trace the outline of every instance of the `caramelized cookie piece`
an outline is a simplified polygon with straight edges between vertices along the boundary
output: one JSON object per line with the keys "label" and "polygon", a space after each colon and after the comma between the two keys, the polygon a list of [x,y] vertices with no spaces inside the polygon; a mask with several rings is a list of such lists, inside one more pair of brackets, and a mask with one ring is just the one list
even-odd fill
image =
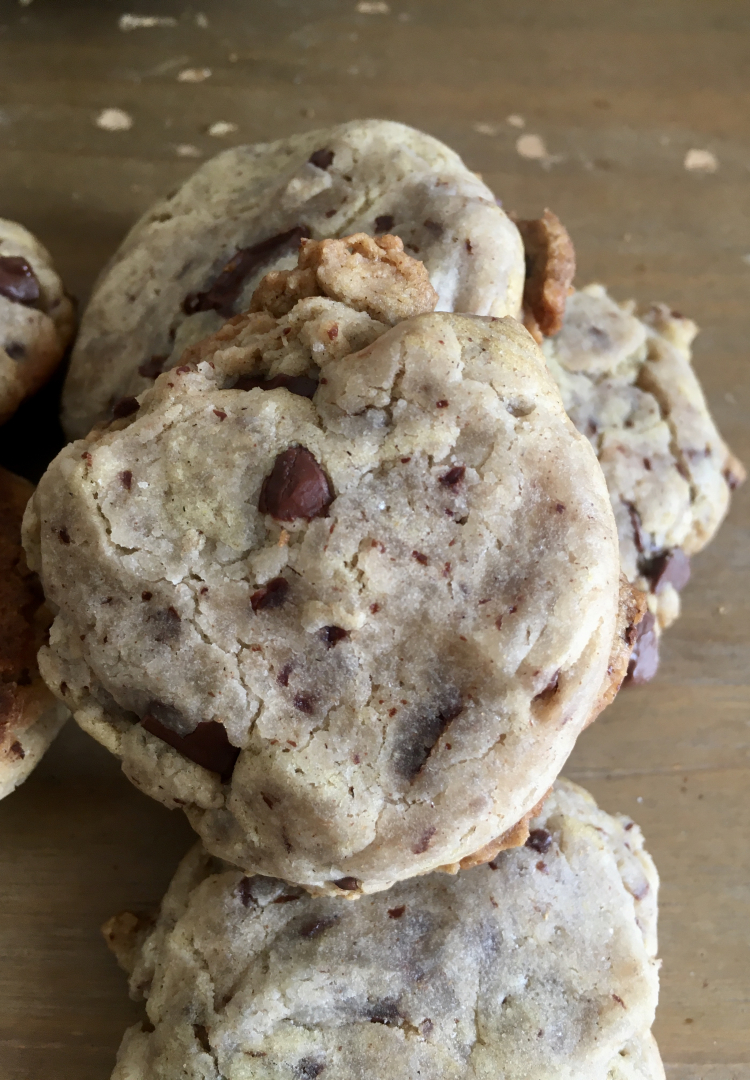
{"label": "caramelized cookie piece", "polygon": [[526,276],[523,298],[524,324],[537,342],[541,343],[542,339],[557,334],[561,328],[567,299],[572,292],[572,284],[575,274],[575,252],[571,238],[557,216],[547,208],[540,219],[520,220],[516,222],[523,239],[526,258]]}

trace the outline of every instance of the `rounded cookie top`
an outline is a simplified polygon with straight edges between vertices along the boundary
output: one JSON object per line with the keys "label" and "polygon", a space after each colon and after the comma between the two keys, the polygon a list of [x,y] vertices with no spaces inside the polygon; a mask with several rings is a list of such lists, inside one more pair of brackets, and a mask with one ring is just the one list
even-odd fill
{"label": "rounded cookie top", "polygon": [[[27,520],[27,548],[58,613],[40,662],[49,686],[69,703],[79,722],[119,755],[132,781],[169,805],[182,805],[210,850],[248,869],[334,893],[380,890],[405,877],[476,856],[491,858],[549,787],[613,678],[608,659],[615,644],[619,570],[616,532],[604,481],[590,446],[569,421],[538,349],[517,321],[425,312],[436,301],[423,265],[404,256],[400,239],[359,237],[305,244],[298,269],[270,277],[255,296],[288,314],[257,312],[234,318],[214,336],[194,347],[141,398],[123,402],[121,419],[63,450],[41,481]],[[389,329],[389,320],[422,310]]]}
{"label": "rounded cookie top", "polygon": [[690,347],[697,330],[694,323],[657,303],[641,318],[634,313],[634,305],[617,305],[601,285],[592,285],[575,293],[568,301],[562,328],[556,337],[546,339],[542,347],[570,418],[594,446],[606,479],[618,527],[622,568],[631,583],[649,594],[650,615],[641,623],[643,632],[651,635],[650,655],[641,666],[643,672],[655,670],[655,632],[670,624],[679,614],[679,591],[689,578],[689,557],[710,542],[728,508],[731,491],[744,480],[744,469],[724,443],[712,419],[699,382],[692,369]]}
{"label": "rounded cookie top", "polygon": [[37,577],[28,569],[21,542],[21,525],[25,507],[33,491],[32,484],[0,468],[0,799],[10,793],[29,775],[59,729],[67,712],[50,693],[39,674],[35,654],[45,639],[50,619]]}
{"label": "rounded cookie top", "polygon": [[243,309],[264,272],[293,266],[300,237],[338,237],[358,231],[401,235],[409,252],[424,261],[439,297],[438,309],[499,316],[518,314],[523,287],[524,261],[520,236],[487,187],[440,141],[399,123],[369,120],[351,122],[269,143],[232,148],[205,163],[175,194],[159,202],[136,224],[101,277],[83,318],[63,398],[63,422],[71,437],[82,437],[121,397],[141,393],[161,371],[176,364],[184,347],[212,332],[228,317]]}
{"label": "rounded cookie top", "polygon": [[53,266],[50,255],[30,232],[16,222],[0,219],[0,423],[9,418],[24,398],[32,394],[46,382],[61,359],[74,331],[74,309]]}
{"label": "rounded cookie top", "polygon": [[179,1076],[326,1077],[379,1076],[394,1080],[425,1076],[441,1080],[501,1076],[508,1080],[556,1080],[563,1075],[585,1080],[663,1080],[663,1069],[650,1030],[657,1000],[656,923],[657,874],[634,822],[603,813],[583,789],[558,780],[524,847],[502,853],[491,863],[453,876],[437,874],[397,884],[391,891],[351,903],[335,898],[312,898],[279,880],[249,876],[210,857],[198,844],[179,867],[154,925],[125,912],[106,923],[105,936],[130,974],[131,994],[146,998],[147,1023],[130,1028],[122,1042],[113,1080],[170,1080]]}

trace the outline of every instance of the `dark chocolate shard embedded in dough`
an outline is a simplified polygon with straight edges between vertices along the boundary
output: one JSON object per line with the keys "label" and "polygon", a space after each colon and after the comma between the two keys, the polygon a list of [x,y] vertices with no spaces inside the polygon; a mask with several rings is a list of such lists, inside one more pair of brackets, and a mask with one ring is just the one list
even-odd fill
{"label": "dark chocolate shard embedded in dough", "polygon": [[524,846],[532,849],[541,854],[546,854],[552,843],[552,838],[549,832],[544,829],[535,829],[530,832]]}
{"label": "dark chocolate shard embedded in dough", "polygon": [[349,637],[349,632],[341,627],[332,625],[322,627],[317,633],[328,649],[333,648],[339,642]]}
{"label": "dark chocolate shard embedded in dough", "polygon": [[[145,729],[175,749],[188,759],[212,772],[218,773],[222,781],[226,783],[230,779],[240,751],[230,743],[224,726],[216,721],[200,722],[193,731],[182,735],[163,722],[167,715],[166,709],[173,714],[178,715],[177,711],[160,703],[152,703],[141,722]],[[156,718],[155,711],[160,711],[162,719]]]}
{"label": "dark chocolate shard embedded in dough", "polygon": [[659,660],[659,643],[655,630],[656,620],[652,612],[647,611],[637,628],[637,637],[629,663],[625,682],[637,685],[641,685],[651,680],[657,672]]}
{"label": "dark chocolate shard embedded in dough", "polygon": [[451,689],[446,691],[442,698],[422,709],[405,710],[402,719],[393,757],[394,768],[397,774],[409,780],[413,781],[424,766],[437,742],[449,725],[463,711],[463,699],[457,690]]}
{"label": "dark chocolate shard embedded in dough", "polygon": [[247,391],[256,388],[266,391],[270,391],[279,388],[284,388],[294,395],[312,399],[318,387],[317,381],[307,376],[297,376],[281,374],[269,379],[259,377],[243,376],[239,377],[232,388],[239,390]]}
{"label": "dark chocolate shard embedded in dough", "polygon": [[458,465],[451,468],[444,474],[439,477],[440,483],[447,487],[455,487],[464,479],[465,471],[465,466]]}
{"label": "dark chocolate shard embedded in dough", "polygon": [[274,609],[282,606],[288,594],[289,584],[285,578],[278,577],[271,580],[251,595],[250,600],[253,611]]}
{"label": "dark chocolate shard embedded in dough", "polygon": [[310,451],[303,447],[292,447],[277,455],[271,472],[264,481],[260,493],[258,507],[260,512],[269,514],[278,521],[308,520],[324,514],[334,497],[328,478]]}
{"label": "dark chocolate shard embedded in dough", "polygon": [[360,887],[360,882],[356,877],[348,876],[343,878],[335,880],[333,884],[342,891],[348,892],[357,891]]}
{"label": "dark chocolate shard embedded in dough", "polygon": [[671,585],[679,592],[688,582],[690,578],[690,560],[681,548],[674,548],[653,558],[643,565],[641,572],[650,580],[652,593],[659,595],[667,584]]}
{"label": "dark chocolate shard embedded in dough", "polygon": [[318,149],[312,153],[309,159],[309,163],[323,170],[327,170],[333,162],[335,154],[331,149]]}
{"label": "dark chocolate shard embedded in dough", "polygon": [[376,234],[388,233],[393,227],[395,223],[395,218],[391,215],[387,214],[376,217],[375,222],[374,230]]}
{"label": "dark chocolate shard embedded in dough", "polygon": [[40,298],[41,293],[39,283],[31,267],[25,258],[17,256],[0,256],[0,294],[13,302],[28,306],[35,304]]}
{"label": "dark chocolate shard embedded in dough", "polygon": [[183,301],[183,311],[189,315],[202,311],[215,310],[227,319],[234,314],[234,306],[248,278],[283,254],[296,252],[302,239],[309,238],[311,232],[304,226],[296,226],[286,231],[270,237],[246,248],[239,249],[224,267],[214,281],[206,290],[190,294]]}
{"label": "dark chocolate shard embedded in dough", "polygon": [[403,1017],[399,1009],[397,1000],[390,998],[386,998],[371,1003],[366,1006],[366,1011],[365,1016],[373,1023],[377,1023],[389,1026],[397,1026]]}
{"label": "dark chocolate shard embedded in dough", "polygon": [[324,915],[306,922],[302,924],[299,929],[300,936],[307,939],[313,939],[336,924],[339,920],[340,914],[333,914],[331,915]]}

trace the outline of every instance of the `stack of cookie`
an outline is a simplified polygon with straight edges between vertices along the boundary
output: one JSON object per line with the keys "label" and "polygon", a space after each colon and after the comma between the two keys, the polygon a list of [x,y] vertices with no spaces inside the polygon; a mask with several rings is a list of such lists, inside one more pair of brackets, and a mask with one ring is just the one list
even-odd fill
{"label": "stack of cookie", "polygon": [[64,396],[64,421],[74,441],[50,465],[25,513],[25,547],[56,616],[38,661],[45,681],[82,727],[120,758],[125,774],[145,793],[185,812],[202,840],[181,866],[155,920],[118,915],[105,931],[149,1017],[125,1036],[115,1073],[118,1080],[369,1076],[658,1078],[664,1074],[650,1031],[656,1003],[656,874],[634,823],[605,815],[580,788],[557,778],[580,732],[611,701],[627,673],[638,682],[653,674],[659,632],[677,616],[688,556],[711,538],[743,473],[716,433],[688,361],[693,325],[659,307],[641,320],[594,287],[572,294],[573,247],[555,215],[515,224],[455,154],[429,137],[390,122],[363,122],[221,154],[136,225],[98,285],[81,327]]}

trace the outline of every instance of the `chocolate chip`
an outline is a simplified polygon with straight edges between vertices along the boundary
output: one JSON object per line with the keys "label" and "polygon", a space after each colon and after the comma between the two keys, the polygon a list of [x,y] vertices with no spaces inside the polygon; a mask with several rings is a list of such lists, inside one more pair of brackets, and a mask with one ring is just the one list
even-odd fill
{"label": "chocolate chip", "polygon": [[154,595],[149,591],[143,591],[141,595],[143,601],[148,601],[152,599],[152,595]]}
{"label": "chocolate chip", "polygon": [[292,394],[306,398],[312,399],[318,387],[317,381],[307,376],[297,376],[280,374],[270,379],[247,376],[240,376],[232,388],[245,391],[257,388],[265,391],[269,391],[279,388],[285,388]]}
{"label": "chocolate chip", "polygon": [[651,680],[656,673],[659,661],[659,645],[655,630],[655,616],[650,612],[646,612],[637,629],[637,639],[629,662],[626,681],[635,685],[641,685]]}
{"label": "chocolate chip", "polygon": [[311,1057],[306,1057],[296,1063],[295,1070],[300,1080],[314,1080],[326,1067],[325,1062]]}
{"label": "chocolate chip", "polygon": [[651,559],[646,563],[639,567],[644,576],[650,579],[652,593],[657,595],[662,592],[666,585],[670,584],[679,592],[688,582],[690,578],[690,562],[688,556],[679,548],[674,548]]}
{"label": "chocolate chip", "polygon": [[7,752],[9,757],[13,760],[21,760],[25,758],[25,752],[21,744],[17,740],[12,743]]}
{"label": "chocolate chip", "polygon": [[412,848],[412,852],[416,855],[424,853],[428,850],[431,841],[436,831],[436,827],[429,827]]}
{"label": "chocolate chip", "polygon": [[328,649],[332,648],[340,641],[348,637],[350,633],[339,626],[323,626],[318,632],[318,635],[325,644]]}
{"label": "chocolate chip", "polygon": [[360,887],[360,881],[354,877],[348,876],[334,881],[333,884],[339,889],[346,892],[357,891]]}
{"label": "chocolate chip", "polygon": [[440,483],[448,487],[455,487],[463,480],[465,473],[465,466],[461,465],[453,467],[439,478]]}
{"label": "chocolate chip", "polygon": [[277,683],[282,686],[287,687],[289,683],[289,679],[292,669],[292,663],[286,663],[277,676]]}
{"label": "chocolate chip", "polygon": [[[226,783],[230,779],[240,751],[230,743],[224,726],[216,721],[201,722],[189,733],[182,735],[168,726],[155,716],[153,710],[145,714],[141,723],[146,730],[177,750],[185,757],[208,770],[219,774],[222,781]],[[162,710],[172,708],[161,705]]]}
{"label": "chocolate chip", "polygon": [[412,552],[412,556],[416,561],[422,565],[427,565],[429,561],[428,557],[424,553],[414,550]]}
{"label": "chocolate chip", "polygon": [[335,156],[333,151],[329,149],[318,149],[312,153],[309,159],[309,163],[322,170],[327,170],[331,165]]}
{"label": "chocolate chip", "polygon": [[284,602],[288,594],[289,584],[285,578],[278,577],[271,580],[251,595],[250,600],[253,611],[274,609],[280,607]]}
{"label": "chocolate chip", "polygon": [[403,1018],[399,1010],[397,1001],[393,999],[383,999],[373,1003],[367,1008],[367,1016],[370,1022],[383,1024],[389,1026],[398,1024]]}
{"label": "chocolate chip", "polygon": [[57,533],[59,541],[67,546],[71,543],[71,539],[66,529],[62,527]]}
{"label": "chocolate chip", "polygon": [[238,250],[207,289],[187,296],[182,305],[184,313],[189,315],[201,311],[215,310],[226,318],[233,314],[233,308],[243,288],[246,279],[279,256],[296,251],[302,239],[311,236],[306,226],[297,226],[287,231],[270,237],[246,248]]}
{"label": "chocolate chip", "polygon": [[525,843],[525,846],[534,850],[540,854],[546,854],[552,843],[552,835],[544,829],[536,829],[531,831]]}
{"label": "chocolate chip", "polygon": [[123,487],[129,490],[131,489],[133,476],[132,471],[126,470],[119,474],[120,481]]}
{"label": "chocolate chip", "polygon": [[468,254],[471,255],[473,254],[473,249],[471,241],[467,238],[465,241],[465,248]]}
{"label": "chocolate chip", "polygon": [[19,361],[23,360],[26,355],[26,346],[22,343],[13,341],[8,343],[4,347],[5,352],[12,360]]}
{"label": "chocolate chip", "polygon": [[272,471],[264,481],[261,489],[258,506],[260,512],[269,514],[279,521],[290,521],[302,518],[308,520],[322,515],[333,500],[333,493],[327,477],[310,451],[303,447],[292,447],[277,455]]}
{"label": "chocolate chip", "polygon": [[169,358],[169,354],[155,354],[138,367],[138,373],[145,378],[155,379],[164,371],[164,365]]}
{"label": "chocolate chip", "polygon": [[300,692],[295,695],[293,703],[295,708],[304,713],[311,714],[314,712],[314,700],[311,694]]}
{"label": "chocolate chip", "polygon": [[127,417],[135,413],[139,410],[140,406],[136,397],[132,396],[128,396],[122,398],[115,402],[112,408],[112,415],[113,419],[118,419]]}
{"label": "chocolate chip", "polygon": [[441,399],[436,402],[436,408],[441,409],[447,408],[449,405],[449,401],[446,399]]}
{"label": "chocolate chip", "polygon": [[388,916],[393,919],[400,919],[404,914],[406,909],[406,905],[401,905],[394,908],[388,910]]}
{"label": "chocolate chip", "polygon": [[463,702],[460,693],[451,687],[444,692],[442,698],[424,707],[403,711],[393,757],[394,768],[397,774],[411,781],[419,774],[435,745],[448,726],[463,711]]}
{"label": "chocolate chip", "polygon": [[256,903],[255,899],[252,894],[252,878],[245,876],[240,879],[237,888],[237,893],[243,906],[247,908],[252,904]]}
{"label": "chocolate chip", "polygon": [[439,223],[431,219],[428,219],[423,222],[425,228],[436,238],[438,238],[444,233],[444,227]]}
{"label": "chocolate chip", "polygon": [[321,916],[321,917],[307,922],[302,925],[299,930],[300,936],[307,939],[311,939],[316,937],[336,924],[340,917],[339,915]]}
{"label": "chocolate chip", "polygon": [[213,413],[217,416],[220,421],[222,421],[227,418],[227,414],[223,409],[214,408]]}
{"label": "chocolate chip", "polygon": [[393,228],[395,221],[394,216],[387,214],[376,217],[375,222],[375,230],[376,234],[388,233]]}
{"label": "chocolate chip", "polygon": [[39,283],[30,265],[24,257],[14,256],[0,256],[0,294],[11,301],[25,305],[32,305],[38,301],[41,295]]}

